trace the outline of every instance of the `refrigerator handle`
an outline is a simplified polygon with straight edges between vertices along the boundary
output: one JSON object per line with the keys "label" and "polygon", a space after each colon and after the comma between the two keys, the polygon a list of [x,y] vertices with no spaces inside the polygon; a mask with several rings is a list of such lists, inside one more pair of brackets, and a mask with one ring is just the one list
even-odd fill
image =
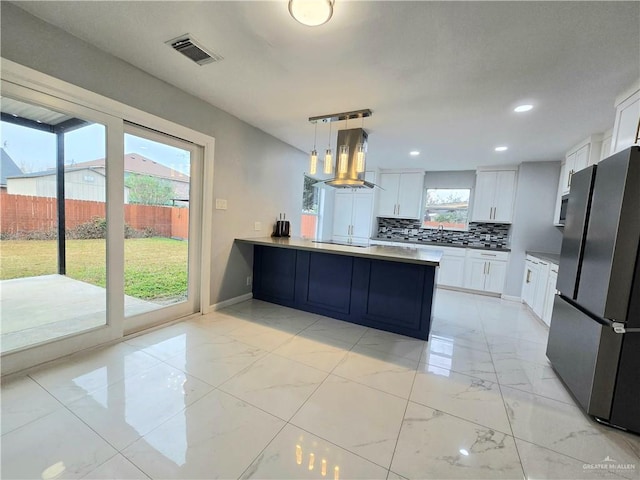
{"label": "refrigerator handle", "polygon": [[630,333],[640,333],[640,328],[627,328],[626,329],[625,324],[618,322],[613,321],[611,325],[615,333],[621,334]]}

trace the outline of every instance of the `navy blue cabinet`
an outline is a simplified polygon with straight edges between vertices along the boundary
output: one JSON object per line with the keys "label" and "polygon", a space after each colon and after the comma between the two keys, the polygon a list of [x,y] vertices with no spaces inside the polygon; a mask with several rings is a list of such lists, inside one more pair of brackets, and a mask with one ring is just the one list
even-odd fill
{"label": "navy blue cabinet", "polygon": [[435,266],[387,261],[293,249],[254,245],[254,281],[253,294],[254,298],[355,323],[426,340],[429,333],[433,295],[435,284]]}

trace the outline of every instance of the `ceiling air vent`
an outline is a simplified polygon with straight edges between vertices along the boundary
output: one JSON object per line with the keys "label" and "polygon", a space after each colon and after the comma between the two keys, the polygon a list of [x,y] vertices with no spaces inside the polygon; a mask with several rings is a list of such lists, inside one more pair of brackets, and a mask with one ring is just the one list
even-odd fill
{"label": "ceiling air vent", "polygon": [[175,39],[165,42],[170,46],[196,63],[202,65],[214,62],[221,61],[224,57],[210,52],[205,49],[189,34],[186,34]]}

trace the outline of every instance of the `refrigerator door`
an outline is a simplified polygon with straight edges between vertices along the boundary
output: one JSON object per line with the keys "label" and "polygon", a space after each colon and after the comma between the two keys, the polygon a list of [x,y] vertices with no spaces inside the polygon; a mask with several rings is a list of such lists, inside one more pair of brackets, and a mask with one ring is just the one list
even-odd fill
{"label": "refrigerator door", "polygon": [[563,234],[557,284],[556,288],[565,296],[572,299],[576,298],[580,273],[580,267],[583,253],[584,239],[588,222],[592,188],[596,167],[592,166],[573,174],[571,182],[571,190],[567,205],[567,214]]}
{"label": "refrigerator door", "polygon": [[591,211],[587,232],[576,300],[583,307],[597,317],[602,317],[619,322],[626,322],[633,283],[634,272],[640,241],[640,148],[632,147],[599,162],[593,189]]}
{"label": "refrigerator door", "polygon": [[605,326],[581,311],[557,294],[554,303],[546,354],[553,367],[576,399],[587,413],[606,420],[610,417],[619,356],[624,335],[616,334],[610,326]]}

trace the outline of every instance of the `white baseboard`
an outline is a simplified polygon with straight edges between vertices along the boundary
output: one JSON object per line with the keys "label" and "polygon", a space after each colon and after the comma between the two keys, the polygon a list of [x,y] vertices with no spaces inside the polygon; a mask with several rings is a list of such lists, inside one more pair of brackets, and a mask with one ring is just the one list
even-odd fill
{"label": "white baseboard", "polygon": [[511,301],[515,302],[522,303],[522,301],[521,297],[517,296],[507,295],[502,294],[501,297],[504,300]]}
{"label": "white baseboard", "polygon": [[251,292],[246,294],[242,295],[228,299],[210,306],[211,311],[219,310],[230,306],[236,304],[249,300],[253,298],[253,294]]}

